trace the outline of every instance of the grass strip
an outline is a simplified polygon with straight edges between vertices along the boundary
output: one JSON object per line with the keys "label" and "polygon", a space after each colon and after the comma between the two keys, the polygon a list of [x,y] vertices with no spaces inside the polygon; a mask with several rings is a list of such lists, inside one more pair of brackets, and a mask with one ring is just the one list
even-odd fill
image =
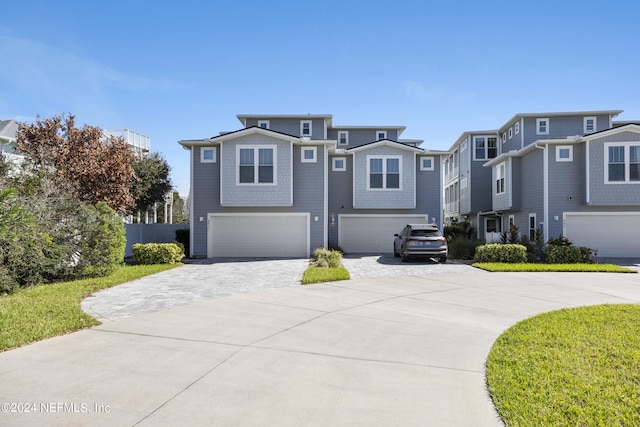
{"label": "grass strip", "polygon": [[0,297],[0,352],[47,338],[68,333],[100,324],[97,320],[83,312],[80,306],[80,301],[93,292],[176,267],[182,264],[160,264],[156,265],[126,265],[122,266],[110,276],[40,285]]}
{"label": "grass strip", "polygon": [[309,267],[305,272],[302,279],[302,284],[308,284],[346,280],[350,280],[350,275],[347,269],[343,267]]}
{"label": "grass strip", "polygon": [[611,264],[554,264],[532,263],[473,263],[472,266],[491,272],[595,272],[618,273],[638,273],[635,270],[620,266]]}
{"label": "grass strip", "polygon": [[487,362],[487,381],[490,394],[506,426],[640,426],[640,305],[620,305],[604,305],[567,309],[541,314],[518,323],[498,338],[491,350]]}

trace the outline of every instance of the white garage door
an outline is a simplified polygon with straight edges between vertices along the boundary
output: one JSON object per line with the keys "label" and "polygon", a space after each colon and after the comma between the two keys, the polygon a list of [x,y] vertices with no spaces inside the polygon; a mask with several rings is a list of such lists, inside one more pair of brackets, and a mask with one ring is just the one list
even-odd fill
{"label": "white garage door", "polygon": [[404,226],[410,223],[425,223],[429,215],[339,215],[338,246],[347,253],[387,253],[393,251],[393,235],[400,232]]}
{"label": "white garage door", "polygon": [[577,246],[584,246],[598,250],[598,257],[640,257],[640,213],[590,213],[586,214],[572,213],[565,213],[564,231],[563,235],[570,239]]}
{"label": "white garage door", "polygon": [[208,257],[309,257],[309,214],[209,214],[208,233]]}

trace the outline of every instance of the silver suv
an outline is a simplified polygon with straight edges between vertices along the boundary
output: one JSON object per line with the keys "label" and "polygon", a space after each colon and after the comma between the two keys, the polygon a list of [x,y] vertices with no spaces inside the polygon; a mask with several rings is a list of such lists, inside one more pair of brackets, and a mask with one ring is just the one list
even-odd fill
{"label": "silver suv", "polygon": [[448,249],[446,240],[441,233],[437,226],[433,224],[409,224],[404,227],[400,233],[394,235],[394,256],[401,257],[404,263],[411,257],[420,257],[433,258],[443,263],[446,262]]}

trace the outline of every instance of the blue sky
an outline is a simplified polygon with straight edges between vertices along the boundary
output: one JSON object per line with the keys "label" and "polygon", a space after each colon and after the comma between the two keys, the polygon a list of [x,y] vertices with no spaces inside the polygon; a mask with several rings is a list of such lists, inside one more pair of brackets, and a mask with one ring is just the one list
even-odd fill
{"label": "blue sky", "polygon": [[620,120],[640,119],[640,60],[637,53],[640,28],[636,23],[640,5],[635,2],[490,1],[332,1],[181,1],[25,1],[3,4],[0,19],[0,118],[30,121],[58,114],[74,114],[78,124],[89,124],[105,129],[127,128],[151,137],[151,149],[162,154],[172,167],[171,180],[183,196],[189,193],[189,154],[176,141],[206,137],[241,127],[235,114],[333,114],[334,125],[405,125],[404,138],[424,139],[423,149],[447,149],[464,130],[497,128],[516,113],[622,109]]}

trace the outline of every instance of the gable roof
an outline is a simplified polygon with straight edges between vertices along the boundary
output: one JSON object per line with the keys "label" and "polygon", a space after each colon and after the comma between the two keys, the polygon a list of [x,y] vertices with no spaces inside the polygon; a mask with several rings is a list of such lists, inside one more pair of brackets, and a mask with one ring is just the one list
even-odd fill
{"label": "gable roof", "polygon": [[472,136],[478,136],[485,135],[498,136],[498,132],[496,128],[491,130],[482,130],[468,131],[464,131],[452,145],[448,150],[452,152],[456,150],[454,149],[461,144],[467,137]]}
{"label": "gable roof", "polygon": [[246,119],[254,119],[258,120],[263,119],[295,119],[304,120],[319,119],[323,119],[328,121],[328,125],[331,126],[332,118],[333,116],[330,114],[307,114],[240,114],[236,115],[239,121],[246,127]]}
{"label": "gable roof", "polygon": [[305,137],[300,137],[256,126],[249,127],[204,139],[194,140],[183,140],[177,141],[186,148],[197,146],[207,146],[220,143],[249,135],[259,134],[276,138],[293,143],[306,144],[312,142],[315,144],[326,144],[335,145],[338,141],[326,140],[311,140]]}
{"label": "gable roof", "polygon": [[346,149],[345,152],[355,152],[362,151],[381,146],[389,146],[402,149],[409,151],[419,152],[423,153],[425,151],[422,149],[414,146],[391,140],[380,140],[369,143]]}

